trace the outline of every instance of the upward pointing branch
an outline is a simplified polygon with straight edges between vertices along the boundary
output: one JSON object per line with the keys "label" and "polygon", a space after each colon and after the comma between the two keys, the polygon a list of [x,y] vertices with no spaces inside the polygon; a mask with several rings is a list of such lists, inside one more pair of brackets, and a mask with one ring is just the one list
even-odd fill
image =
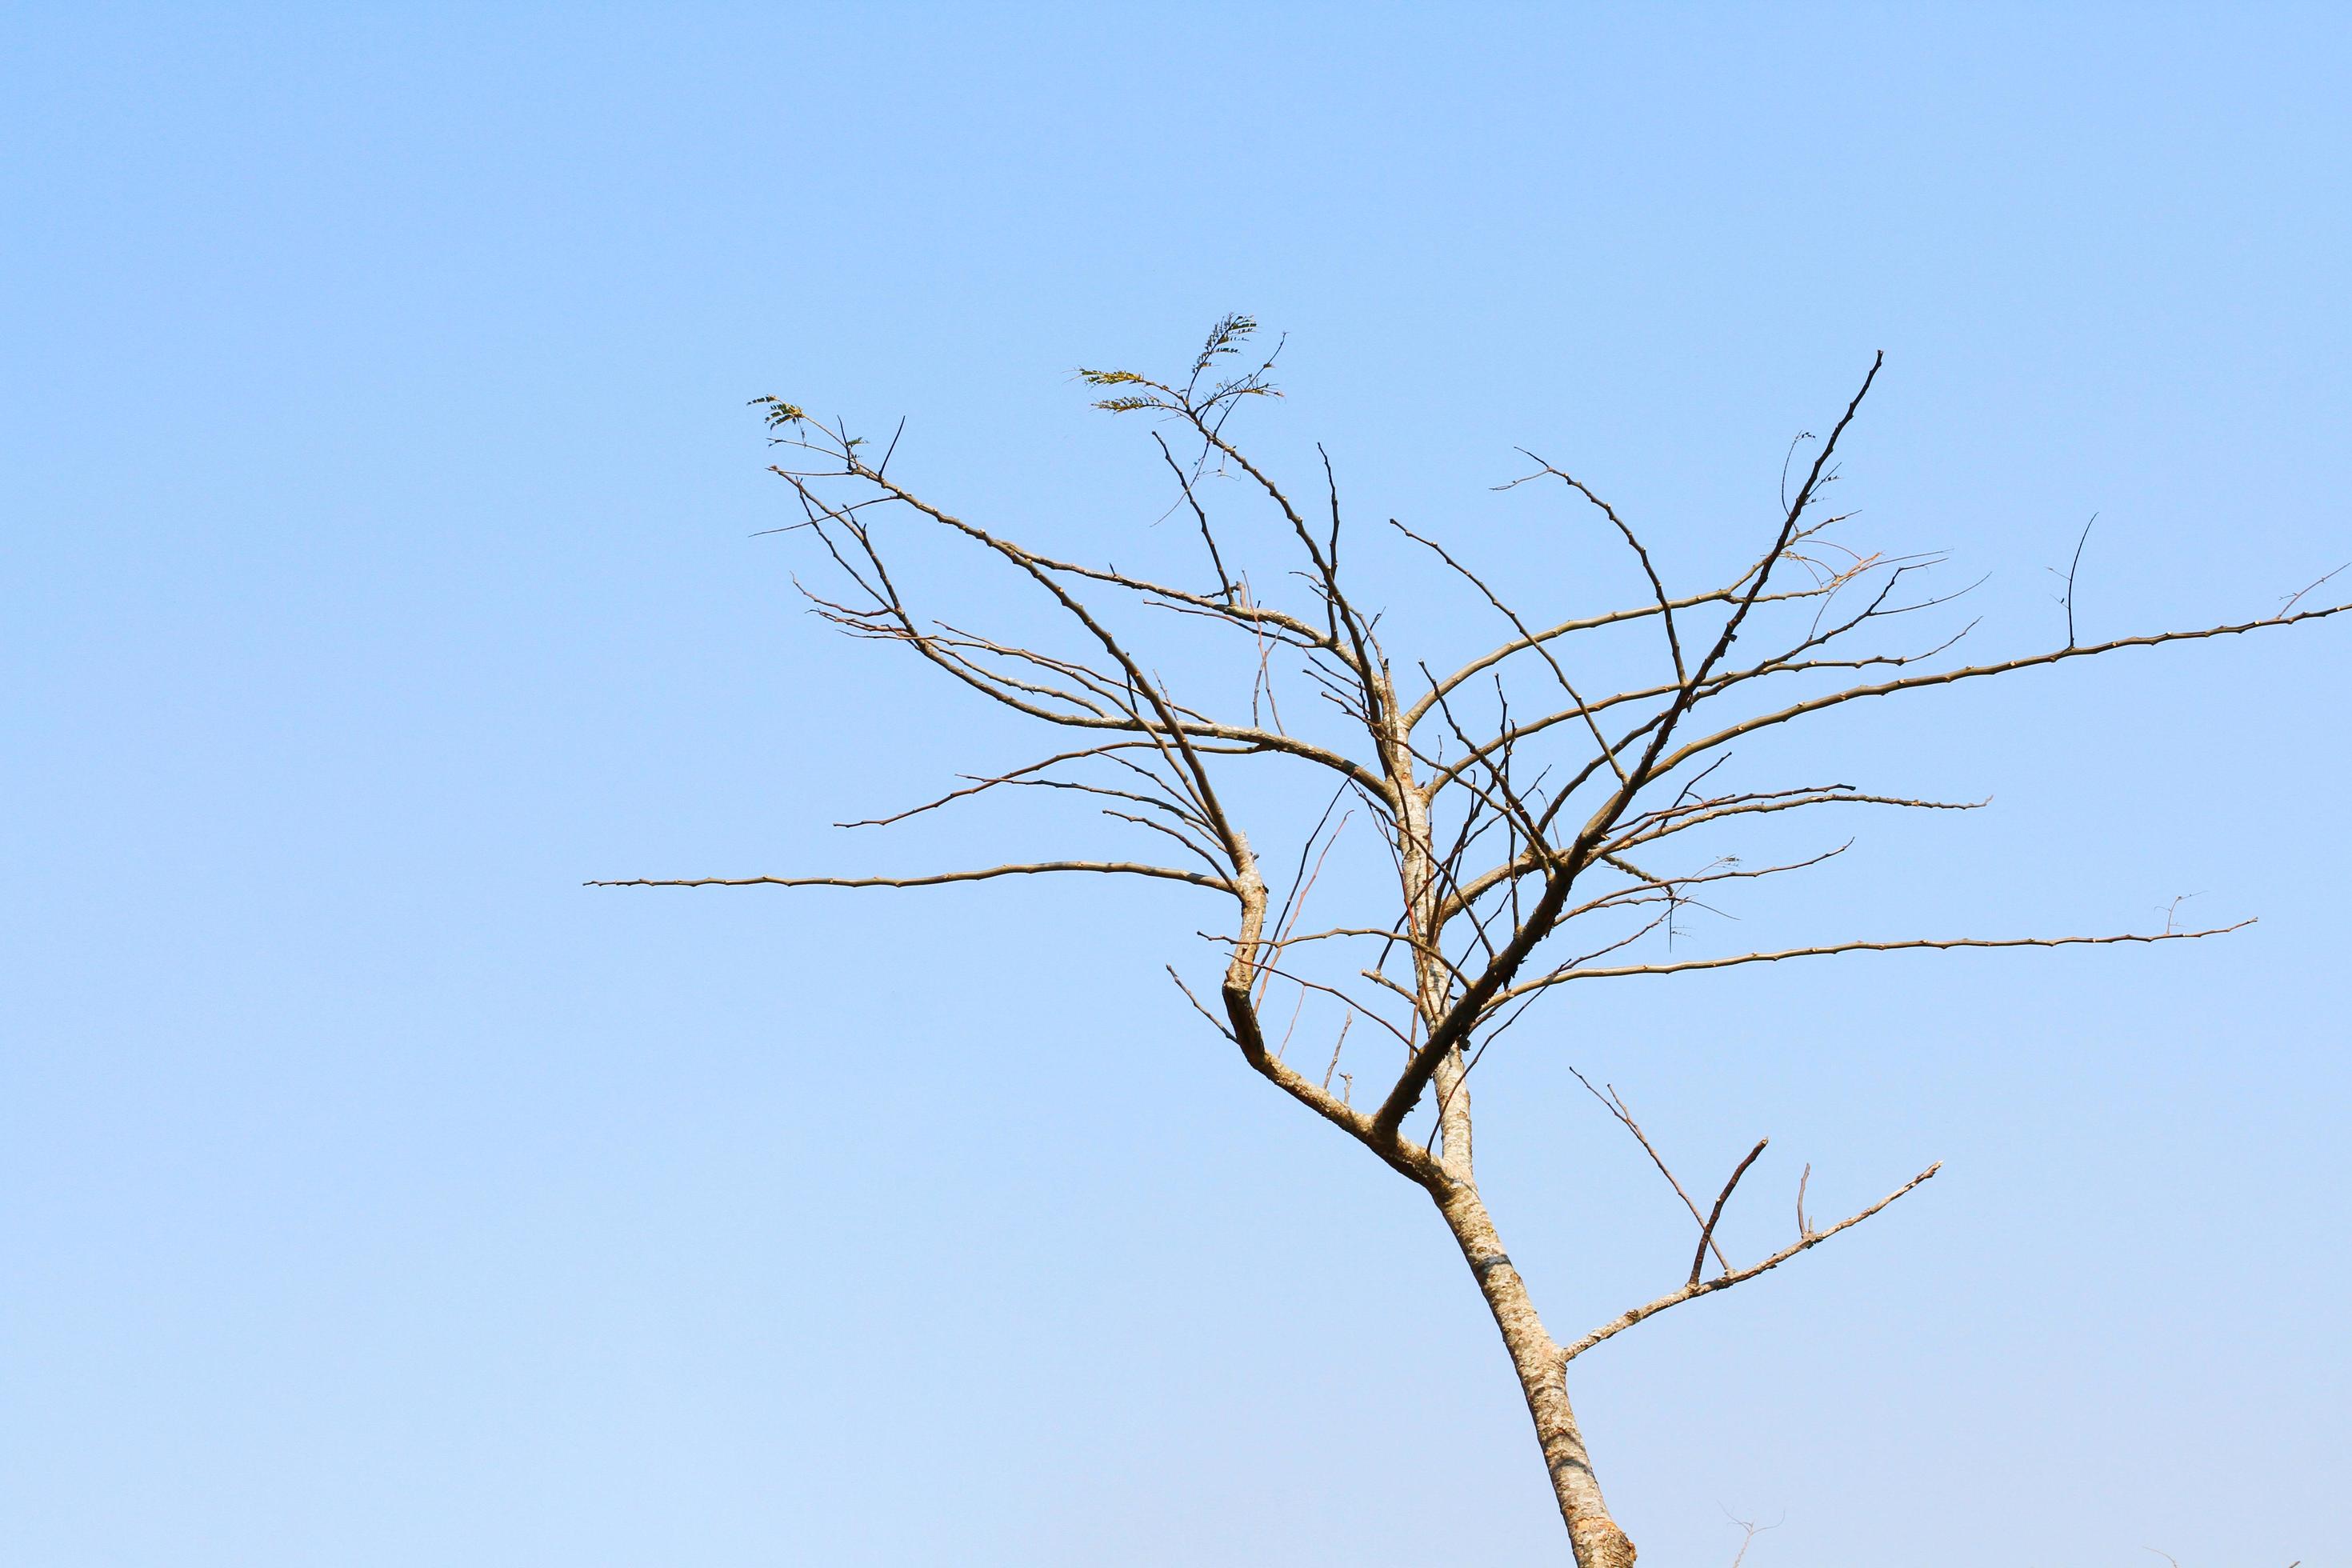
{"label": "upward pointing branch", "polygon": [[1696,1285],[1699,1279],[1710,1242],[1730,1195],[1748,1170],[1767,1147],[1769,1140],[1760,1140],[1734,1170],[1715,1204],[1703,1227],[1689,1275],[1688,1284]]}

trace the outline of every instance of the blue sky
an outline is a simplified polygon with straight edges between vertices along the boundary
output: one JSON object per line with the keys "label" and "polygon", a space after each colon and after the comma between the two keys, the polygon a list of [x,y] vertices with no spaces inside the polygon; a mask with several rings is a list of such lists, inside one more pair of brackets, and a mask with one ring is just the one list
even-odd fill
{"label": "blue sky", "polygon": [[[1286,462],[1325,442],[1351,496],[1468,542],[1565,614],[1592,595],[1532,500],[1493,495],[1527,444],[1589,472],[1688,582],[1753,541],[1790,437],[1828,418],[1885,350],[1844,481],[1892,546],[1949,549],[2000,651],[2063,638],[2046,575],[2095,510],[2080,604],[2091,636],[2252,616],[2347,559],[2348,26],[2324,8],[1263,9],[353,8],[14,7],[0,24],[0,458],[7,474],[1,1057],[0,1557],[45,1565],[1429,1563],[1559,1560],[1558,1529],[1493,1332],[1425,1202],[1241,1070],[1158,977],[1206,917],[1189,891],[1052,885],[898,896],[593,892],[591,876],[912,868],[1046,840],[1052,821],[1014,812],[870,843],[826,830],[1019,745],[1019,735],[801,614],[751,396],[908,424],[906,470],[958,505],[1073,549],[1136,549],[1165,500],[1144,434],[1086,412],[1075,364],[1171,364],[1229,309],[1286,331],[1285,401],[1249,416]],[[1782,761],[1995,802],[1961,821],[1869,823],[1853,856],[1700,941],[2146,928],[2175,894],[2249,932],[2162,949],[1872,959],[1665,982],[1578,1000],[1482,1070],[1481,1175],[1514,1254],[1563,1337],[1657,1292],[1690,1244],[1660,1183],[1566,1070],[1612,1079],[1694,1171],[1774,1138],[1733,1243],[1763,1251],[1804,1161],[1821,1209],[1864,1203],[1940,1157],[1930,1188],[1790,1268],[1595,1351],[1574,1385],[1605,1487],[1648,1562],[1729,1561],[1738,1516],[1781,1522],[1749,1563],[1976,1563],[1998,1534],[2042,1564],[2352,1563],[2343,1196],[2348,637],[2338,624],[1985,684],[1828,728]]]}

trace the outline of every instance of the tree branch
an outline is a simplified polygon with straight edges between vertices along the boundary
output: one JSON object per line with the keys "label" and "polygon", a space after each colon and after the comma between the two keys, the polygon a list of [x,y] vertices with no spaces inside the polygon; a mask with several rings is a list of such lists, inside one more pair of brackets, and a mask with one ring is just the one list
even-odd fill
{"label": "tree branch", "polygon": [[1537,990],[1575,980],[1676,973],[1847,952],[1927,950],[2034,948],[2156,942],[2198,939],[2233,932],[2257,923],[2252,918],[2224,927],[2197,931],[2047,938],[1987,939],[1919,939],[1887,942],[1856,942],[1664,963],[1559,971],[1502,991],[1492,999],[1494,1006]]}
{"label": "tree branch", "polygon": [[1729,1197],[1749,1167],[1767,1147],[1769,1142],[1761,1139],[1734,1170],[1716,1202],[1703,1227],[1692,1266],[1688,1282],[1694,1285],[1698,1282],[1709,1244]]}
{"label": "tree branch", "polygon": [[1015,864],[905,878],[786,878],[761,876],[745,878],[652,879],[591,880],[582,885],[593,887],[686,887],[771,885],[791,887],[874,888],[912,888],[990,879],[1007,876],[1065,872],[1119,874],[1179,881],[1231,893],[1235,890],[1230,880],[1202,873],[1141,863],[1069,860]]}
{"label": "tree branch", "polygon": [[1645,1305],[1633,1308],[1560,1350],[1559,1360],[1563,1365],[1594,1346],[1659,1312],[1689,1300],[1730,1288],[1763,1274],[1835,1235],[1874,1215],[1934,1176],[1940,1169],[1940,1161],[1879,1202],[1825,1230],[1813,1233],[1747,1268],[1686,1285]]}

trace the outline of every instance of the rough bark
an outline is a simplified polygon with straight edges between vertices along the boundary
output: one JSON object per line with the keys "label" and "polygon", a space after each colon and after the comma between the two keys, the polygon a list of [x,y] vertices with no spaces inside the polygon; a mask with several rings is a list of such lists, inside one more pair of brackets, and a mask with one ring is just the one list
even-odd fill
{"label": "rough bark", "polygon": [[1543,1326],[1473,1184],[1455,1181],[1432,1193],[1479,1287],[1514,1364],[1579,1568],[1632,1568],[1636,1549],[1609,1514],[1566,1389],[1560,1349]]}

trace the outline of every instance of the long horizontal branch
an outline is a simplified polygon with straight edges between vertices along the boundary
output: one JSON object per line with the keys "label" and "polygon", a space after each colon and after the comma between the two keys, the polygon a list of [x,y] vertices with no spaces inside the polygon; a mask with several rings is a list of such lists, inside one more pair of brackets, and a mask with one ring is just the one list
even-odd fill
{"label": "long horizontal branch", "polygon": [[790,887],[875,888],[913,888],[990,879],[1007,876],[1069,872],[1129,875],[1178,881],[1229,892],[1235,891],[1231,881],[1209,874],[1142,863],[1069,860],[1013,864],[906,878],[795,878],[763,876],[743,878],[654,879],[593,880],[583,885],[593,887],[682,887],[773,885]]}
{"label": "long horizontal branch", "polygon": [[1687,1284],[1664,1297],[1628,1310],[1559,1351],[1559,1361],[1564,1364],[1594,1346],[1655,1314],[1681,1303],[1729,1288],[1763,1274],[1835,1235],[1874,1215],[1934,1176],[1941,1167],[1938,1162],[1880,1201],[1825,1230],[1810,1233],[1797,1242],[1747,1268]]}
{"label": "long horizontal branch", "polygon": [[2231,932],[2257,923],[2251,919],[2225,927],[2197,931],[2044,938],[1981,939],[1918,939],[1890,942],[1856,942],[1663,963],[1560,971],[1504,990],[1492,1000],[1494,1006],[1540,989],[1575,980],[1675,973],[1845,952],[1923,950],[2039,948],[2127,943],[2148,943],[2197,939]]}
{"label": "long horizontal branch", "polygon": [[1965,679],[1998,675],[2124,649],[2240,635],[2327,618],[2352,611],[2352,602],[2324,608],[2188,631],[2158,633],[2054,650],[2025,658],[1851,688],[1752,718],[1687,743],[1660,763],[1654,771],[1660,777],[1687,760],[1748,733],[1852,700],[1954,683]]}

